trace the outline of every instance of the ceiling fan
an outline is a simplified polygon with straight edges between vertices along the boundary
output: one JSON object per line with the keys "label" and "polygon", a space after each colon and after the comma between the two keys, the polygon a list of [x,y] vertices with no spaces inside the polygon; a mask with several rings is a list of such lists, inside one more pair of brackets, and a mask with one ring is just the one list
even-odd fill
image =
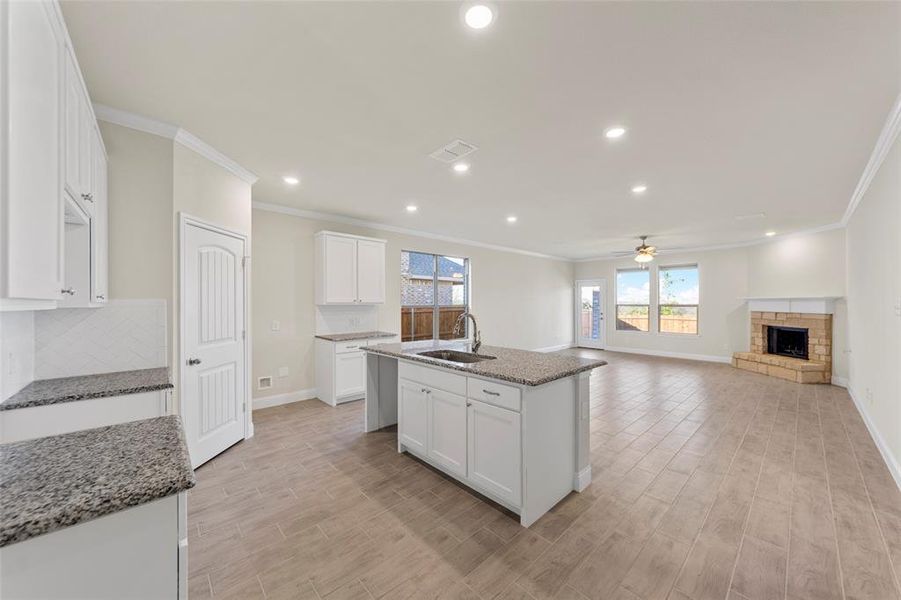
{"label": "ceiling fan", "polygon": [[[657,248],[652,245],[648,245],[646,242],[648,235],[639,236],[642,243],[634,249],[634,254],[635,252],[634,260],[639,263],[647,263],[653,260],[657,253]],[[633,251],[625,251],[612,253],[616,256],[627,256],[633,254]]]}

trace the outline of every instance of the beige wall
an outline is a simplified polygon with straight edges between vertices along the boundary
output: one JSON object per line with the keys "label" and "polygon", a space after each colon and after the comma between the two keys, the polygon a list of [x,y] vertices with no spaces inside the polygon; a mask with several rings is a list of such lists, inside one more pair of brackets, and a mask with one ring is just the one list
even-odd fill
{"label": "beige wall", "polygon": [[897,479],[901,474],[901,374],[901,314],[901,242],[901,138],[898,138],[847,225],[848,309],[850,360],[849,389],[889,455],[887,462],[893,465]]}
{"label": "beige wall", "polygon": [[110,272],[110,295],[112,299],[164,299],[167,304],[167,347],[176,397],[179,391],[178,348],[178,262],[179,216],[182,212],[249,236],[251,232],[251,186],[225,169],[193,151],[169,139],[101,121],[100,127],[109,158]]}
{"label": "beige wall", "polygon": [[[532,349],[564,345],[572,342],[572,296],[573,264],[547,259],[324,221],[316,221],[285,214],[253,210],[253,272],[254,378],[265,375],[276,375],[279,367],[288,366],[291,374],[285,378],[274,377],[274,388],[253,393],[259,397],[313,388],[313,338],[315,326],[315,309],[313,297],[313,235],[321,229],[387,239],[387,302],[378,308],[378,328],[400,333],[400,251],[409,249],[471,258],[472,309],[478,320],[485,343]],[[273,333],[270,326],[273,320],[280,320],[281,330]]]}
{"label": "beige wall", "polygon": [[[796,296],[844,296],[844,235],[841,230],[790,236],[759,245],[737,248],[661,255],[651,265],[651,293],[653,302],[656,292],[657,265],[699,264],[700,290],[699,332],[697,336],[616,331],[613,317],[606,320],[608,347],[668,354],[694,355],[699,358],[726,360],[736,351],[747,351],[749,343],[749,319],[747,306],[742,298],[757,296],[783,297]],[[575,274],[577,279],[604,278],[607,282],[608,315],[614,315],[616,268],[632,268],[637,264],[630,258],[576,263]],[[837,377],[847,377],[847,323],[844,304],[842,300],[836,307],[834,341],[834,372]]]}

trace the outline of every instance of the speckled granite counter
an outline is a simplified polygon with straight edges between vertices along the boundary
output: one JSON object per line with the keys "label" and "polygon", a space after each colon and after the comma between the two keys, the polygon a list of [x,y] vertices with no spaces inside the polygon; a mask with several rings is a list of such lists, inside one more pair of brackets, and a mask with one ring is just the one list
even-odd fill
{"label": "speckled granite counter", "polygon": [[39,380],[33,382],[0,404],[0,411],[38,406],[96,398],[125,395],[173,388],[167,367],[157,368]]}
{"label": "speckled granite counter", "polygon": [[477,354],[495,357],[494,359],[473,363],[456,363],[419,355],[418,353],[433,350],[457,350],[467,352],[471,351],[470,345],[466,343],[436,340],[393,344],[380,344],[363,348],[367,352],[400,358],[464,372],[478,376],[507,381],[518,384],[536,386],[596,368],[608,364],[603,360],[589,359],[553,353],[546,353],[482,345]]}
{"label": "speckled granite counter", "polygon": [[0,447],[0,548],[21,541],[171,495],[192,487],[196,484],[179,416],[166,416],[156,418],[1,445]]}
{"label": "speckled granite counter", "polygon": [[368,331],[366,332],[362,332],[335,334],[325,334],[317,335],[314,337],[321,339],[338,342],[345,341],[350,341],[362,339],[366,339],[389,338],[397,336],[399,334],[380,331]]}

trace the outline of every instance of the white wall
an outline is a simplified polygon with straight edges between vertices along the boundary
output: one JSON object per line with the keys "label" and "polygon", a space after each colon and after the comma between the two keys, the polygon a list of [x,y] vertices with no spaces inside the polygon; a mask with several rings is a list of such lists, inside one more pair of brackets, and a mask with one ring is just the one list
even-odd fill
{"label": "white wall", "polygon": [[34,378],[35,343],[34,338],[34,312],[30,311],[20,312],[0,312],[0,402],[8,398],[31,382]]}
{"label": "white wall", "polygon": [[[387,239],[387,303],[377,308],[376,324],[380,329],[400,333],[400,253],[404,249],[471,258],[472,310],[478,319],[484,343],[534,349],[571,344],[573,335],[572,302],[573,267],[571,263],[335,223],[313,220],[255,209],[253,216],[253,264],[254,384],[258,376],[273,375],[273,388],[254,392],[255,398],[314,388],[313,363],[313,340],[316,324],[316,312],[313,297],[313,235],[322,229]],[[291,374],[284,378],[277,378],[278,367],[287,366]],[[271,331],[272,320],[280,320],[280,332]],[[346,330],[353,330],[349,323]]]}
{"label": "white wall", "polygon": [[901,474],[901,376],[901,262],[901,137],[897,139],[847,225],[848,311],[850,358],[849,388],[877,441],[888,453],[887,462],[893,467],[896,480]]}
{"label": "white wall", "polygon": [[[845,296],[844,268],[844,234],[840,229],[825,232],[788,236],[757,245],[737,248],[661,255],[650,265],[652,304],[656,295],[657,268],[662,265],[699,264],[700,285],[699,335],[668,334],[616,331],[614,318],[605,319],[609,348],[672,355],[681,355],[727,362],[735,351],[747,351],[749,344],[749,316],[744,297]],[[615,272],[617,268],[634,268],[637,264],[630,258],[575,263],[576,279],[604,278],[607,282],[607,313],[613,316],[615,308]],[[833,368],[837,378],[847,377],[846,336],[847,327],[843,302],[839,302],[834,319],[834,353]]]}

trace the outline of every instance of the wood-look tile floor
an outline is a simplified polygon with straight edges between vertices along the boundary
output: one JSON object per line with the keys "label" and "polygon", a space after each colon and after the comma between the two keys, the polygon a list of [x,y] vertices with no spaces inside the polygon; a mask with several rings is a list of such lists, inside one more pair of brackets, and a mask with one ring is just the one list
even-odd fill
{"label": "wood-look tile floor", "polygon": [[342,599],[346,598],[661,599],[897,599],[901,572],[901,496],[846,391],[838,387],[797,385],[715,364],[604,353],[610,364],[594,372],[591,379],[593,484],[584,493],[571,495],[527,530],[512,517],[407,456],[396,454],[396,432],[362,433],[362,404],[358,402],[333,409],[315,400],[254,412],[256,434],[197,470],[198,485],[189,493],[189,598]]}

